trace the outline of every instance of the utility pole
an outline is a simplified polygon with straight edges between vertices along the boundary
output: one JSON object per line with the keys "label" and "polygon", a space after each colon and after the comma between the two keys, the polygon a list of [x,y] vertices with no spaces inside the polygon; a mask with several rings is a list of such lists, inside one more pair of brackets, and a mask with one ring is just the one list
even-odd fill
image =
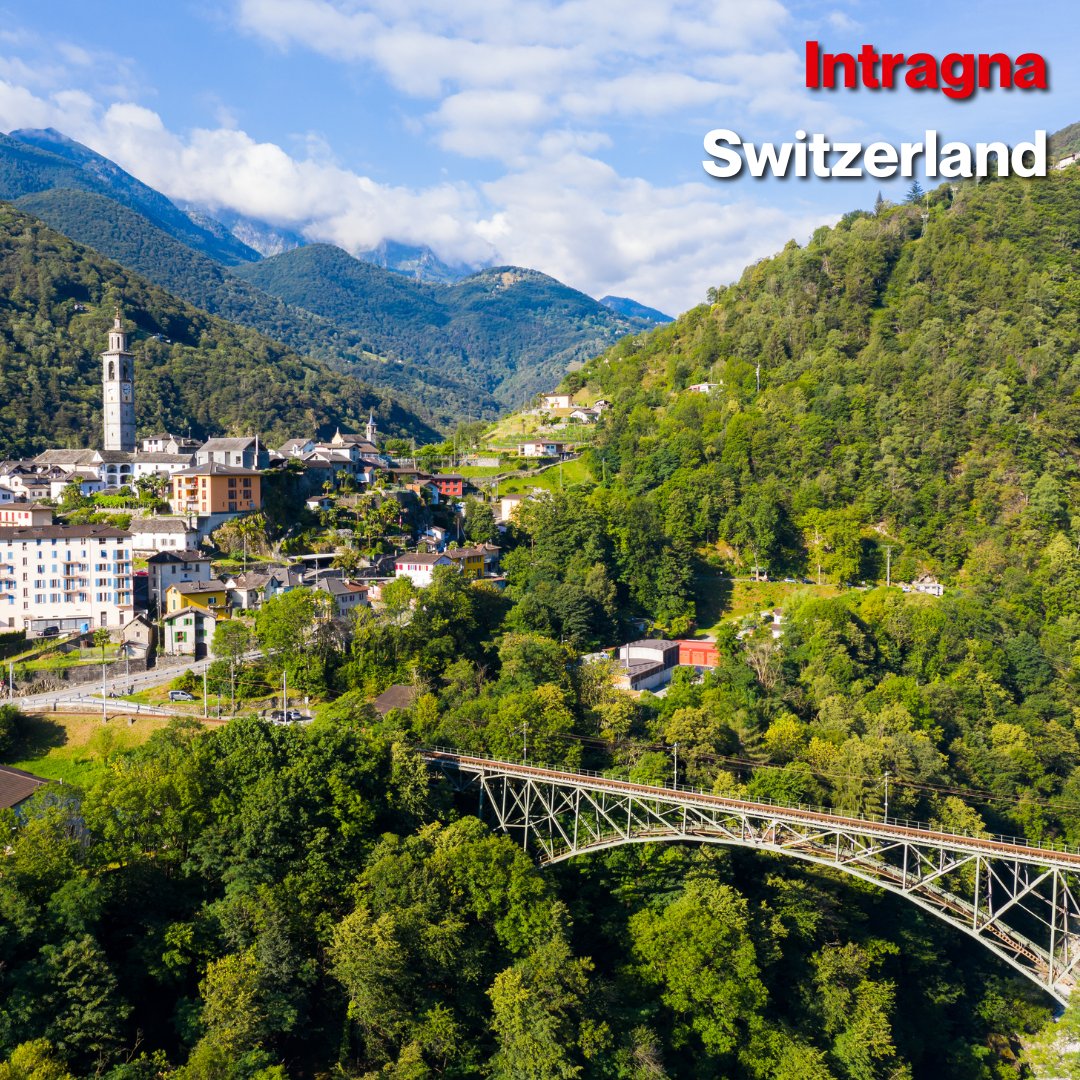
{"label": "utility pole", "polygon": [[891,586],[891,552],[892,548],[891,545],[886,545],[887,565],[887,586]]}
{"label": "utility pole", "polygon": [[884,773],[884,820],[887,821],[888,817],[889,780],[890,774],[887,769]]}
{"label": "utility pole", "polygon": [[13,665],[13,661],[9,661],[8,686],[8,695],[10,699],[14,699],[14,688]]}
{"label": "utility pole", "polygon": [[102,652],[102,722],[107,724],[107,697],[106,668],[103,647]]}
{"label": "utility pole", "polygon": [[678,784],[678,744],[676,741],[673,745],[674,753],[673,784],[673,788],[677,790]]}
{"label": "utility pole", "polygon": [[208,719],[208,689],[207,674],[208,668],[204,666],[203,673],[203,687],[204,709],[204,719]]}

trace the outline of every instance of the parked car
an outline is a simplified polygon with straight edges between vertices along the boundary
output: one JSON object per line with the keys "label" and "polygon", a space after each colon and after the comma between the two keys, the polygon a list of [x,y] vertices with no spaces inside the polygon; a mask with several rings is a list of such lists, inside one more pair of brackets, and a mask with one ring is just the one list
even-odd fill
{"label": "parked car", "polygon": [[60,631],[59,626],[48,626],[42,631],[41,636],[44,637],[54,637],[59,635]]}
{"label": "parked car", "polygon": [[169,690],[169,701],[194,701],[195,699],[191,693],[183,690]]}
{"label": "parked car", "polygon": [[286,719],[290,722],[297,722],[308,719],[304,714],[297,710],[290,709],[286,714]]}

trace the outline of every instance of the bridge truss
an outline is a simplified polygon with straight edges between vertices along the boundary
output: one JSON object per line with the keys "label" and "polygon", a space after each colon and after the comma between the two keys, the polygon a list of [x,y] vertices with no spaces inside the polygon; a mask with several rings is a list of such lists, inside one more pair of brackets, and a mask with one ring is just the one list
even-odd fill
{"label": "bridge truss", "polygon": [[654,787],[620,781],[593,774],[560,771],[438,750],[423,750],[420,754],[459,789],[479,794],[479,815],[535,853],[542,864],[559,862],[584,853],[636,842],[689,841],[731,845],[778,853],[839,870],[900,895],[971,936],[1064,1004],[1080,973],[1080,853],[1012,838],[981,838],[937,832],[924,825],[892,819],[874,821],[842,816],[825,810],[740,801],[693,790]]}

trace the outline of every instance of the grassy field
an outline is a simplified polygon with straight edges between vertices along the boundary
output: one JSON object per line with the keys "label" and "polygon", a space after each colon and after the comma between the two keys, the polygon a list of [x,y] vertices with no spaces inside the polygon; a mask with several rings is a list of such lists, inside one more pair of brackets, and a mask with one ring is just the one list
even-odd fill
{"label": "grassy field", "polygon": [[810,585],[777,581],[757,582],[702,575],[696,581],[696,591],[699,633],[712,636],[723,623],[778,607],[782,607],[796,595],[809,593],[819,597],[834,596],[841,591],[838,585]]}
{"label": "grassy field", "polygon": [[146,741],[153,732],[165,726],[169,719],[158,717],[131,717],[114,713],[104,725],[99,713],[71,714],[57,713],[25,717],[24,734],[6,763],[46,778],[86,787],[106,768],[108,758],[115,753],[130,749]]}
{"label": "grassy field", "polygon": [[536,488],[552,491],[594,479],[584,460],[578,459],[563,463],[538,474],[512,478],[499,484],[499,494],[527,493]]}

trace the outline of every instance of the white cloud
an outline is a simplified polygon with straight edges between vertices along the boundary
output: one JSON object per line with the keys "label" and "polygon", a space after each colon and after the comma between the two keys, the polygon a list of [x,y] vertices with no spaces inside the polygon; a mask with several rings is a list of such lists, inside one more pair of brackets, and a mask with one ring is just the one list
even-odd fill
{"label": "white cloud", "polygon": [[[762,100],[763,79],[745,86],[726,75],[709,76],[729,58],[775,53],[789,13],[779,0],[657,0],[628,12],[624,0],[471,0],[450,4],[440,0],[375,0],[360,8],[349,0],[236,0],[239,25],[278,48],[304,47],[339,62],[376,68],[397,91],[416,98],[442,101],[429,117],[441,146],[466,156],[497,157],[516,163],[526,127],[539,131],[584,117],[663,116],[729,99],[746,104]],[[475,102],[481,94],[508,101],[517,93],[530,103],[517,117],[517,138],[506,139],[505,120],[501,116],[485,130]],[[795,57],[788,53],[785,79],[799,69]]]}
{"label": "white cloud", "polygon": [[[46,99],[0,80],[0,128],[54,126],[89,145],[172,198],[223,207],[359,252],[386,238],[430,246],[446,261],[510,263],[538,268],[594,296],[627,295],[674,313],[702,300],[707,287],[732,279],[748,262],[779,249],[791,236],[804,237],[829,216],[811,212],[788,213],[744,199],[724,204],[709,181],[662,186],[624,176],[589,154],[607,139],[601,133],[548,132],[542,153],[495,181],[480,185],[445,182],[417,188],[381,184],[334,164],[316,139],[316,155],[296,158],[274,143],[257,141],[236,128],[198,129],[183,137],[167,129],[158,113],[136,103],[118,103],[101,110],[81,91],[65,92]],[[503,101],[491,106],[499,122],[513,113],[512,103]]]}
{"label": "white cloud", "polygon": [[[657,0],[628,12],[625,0],[371,0],[237,0],[240,24],[275,49],[304,48],[382,77],[401,94],[424,102],[399,121],[451,153],[504,162],[504,175],[486,183],[427,178],[409,186],[381,183],[342,166],[322,133],[310,130],[279,136],[284,144],[254,138],[244,130],[243,114],[222,101],[206,102],[217,124],[177,133],[140,100],[145,94],[92,86],[93,54],[67,46],[57,51],[83,82],[74,89],[44,63],[49,77],[32,83],[27,65],[0,63],[0,128],[53,126],[80,140],[172,198],[229,209],[358,252],[386,239],[429,245],[446,261],[513,263],[538,268],[592,295],[625,294],[674,313],[702,300],[708,287],[734,278],[743,266],[820,225],[827,215],[771,208],[707,180],[666,184],[620,174],[604,157],[615,149],[618,124],[646,117],[660,134],[663,118],[706,117],[721,112],[728,123],[754,116],[838,119],[833,106],[800,93],[801,60],[780,34],[789,17],[780,0]],[[127,73],[131,66],[121,59],[112,68]]]}

